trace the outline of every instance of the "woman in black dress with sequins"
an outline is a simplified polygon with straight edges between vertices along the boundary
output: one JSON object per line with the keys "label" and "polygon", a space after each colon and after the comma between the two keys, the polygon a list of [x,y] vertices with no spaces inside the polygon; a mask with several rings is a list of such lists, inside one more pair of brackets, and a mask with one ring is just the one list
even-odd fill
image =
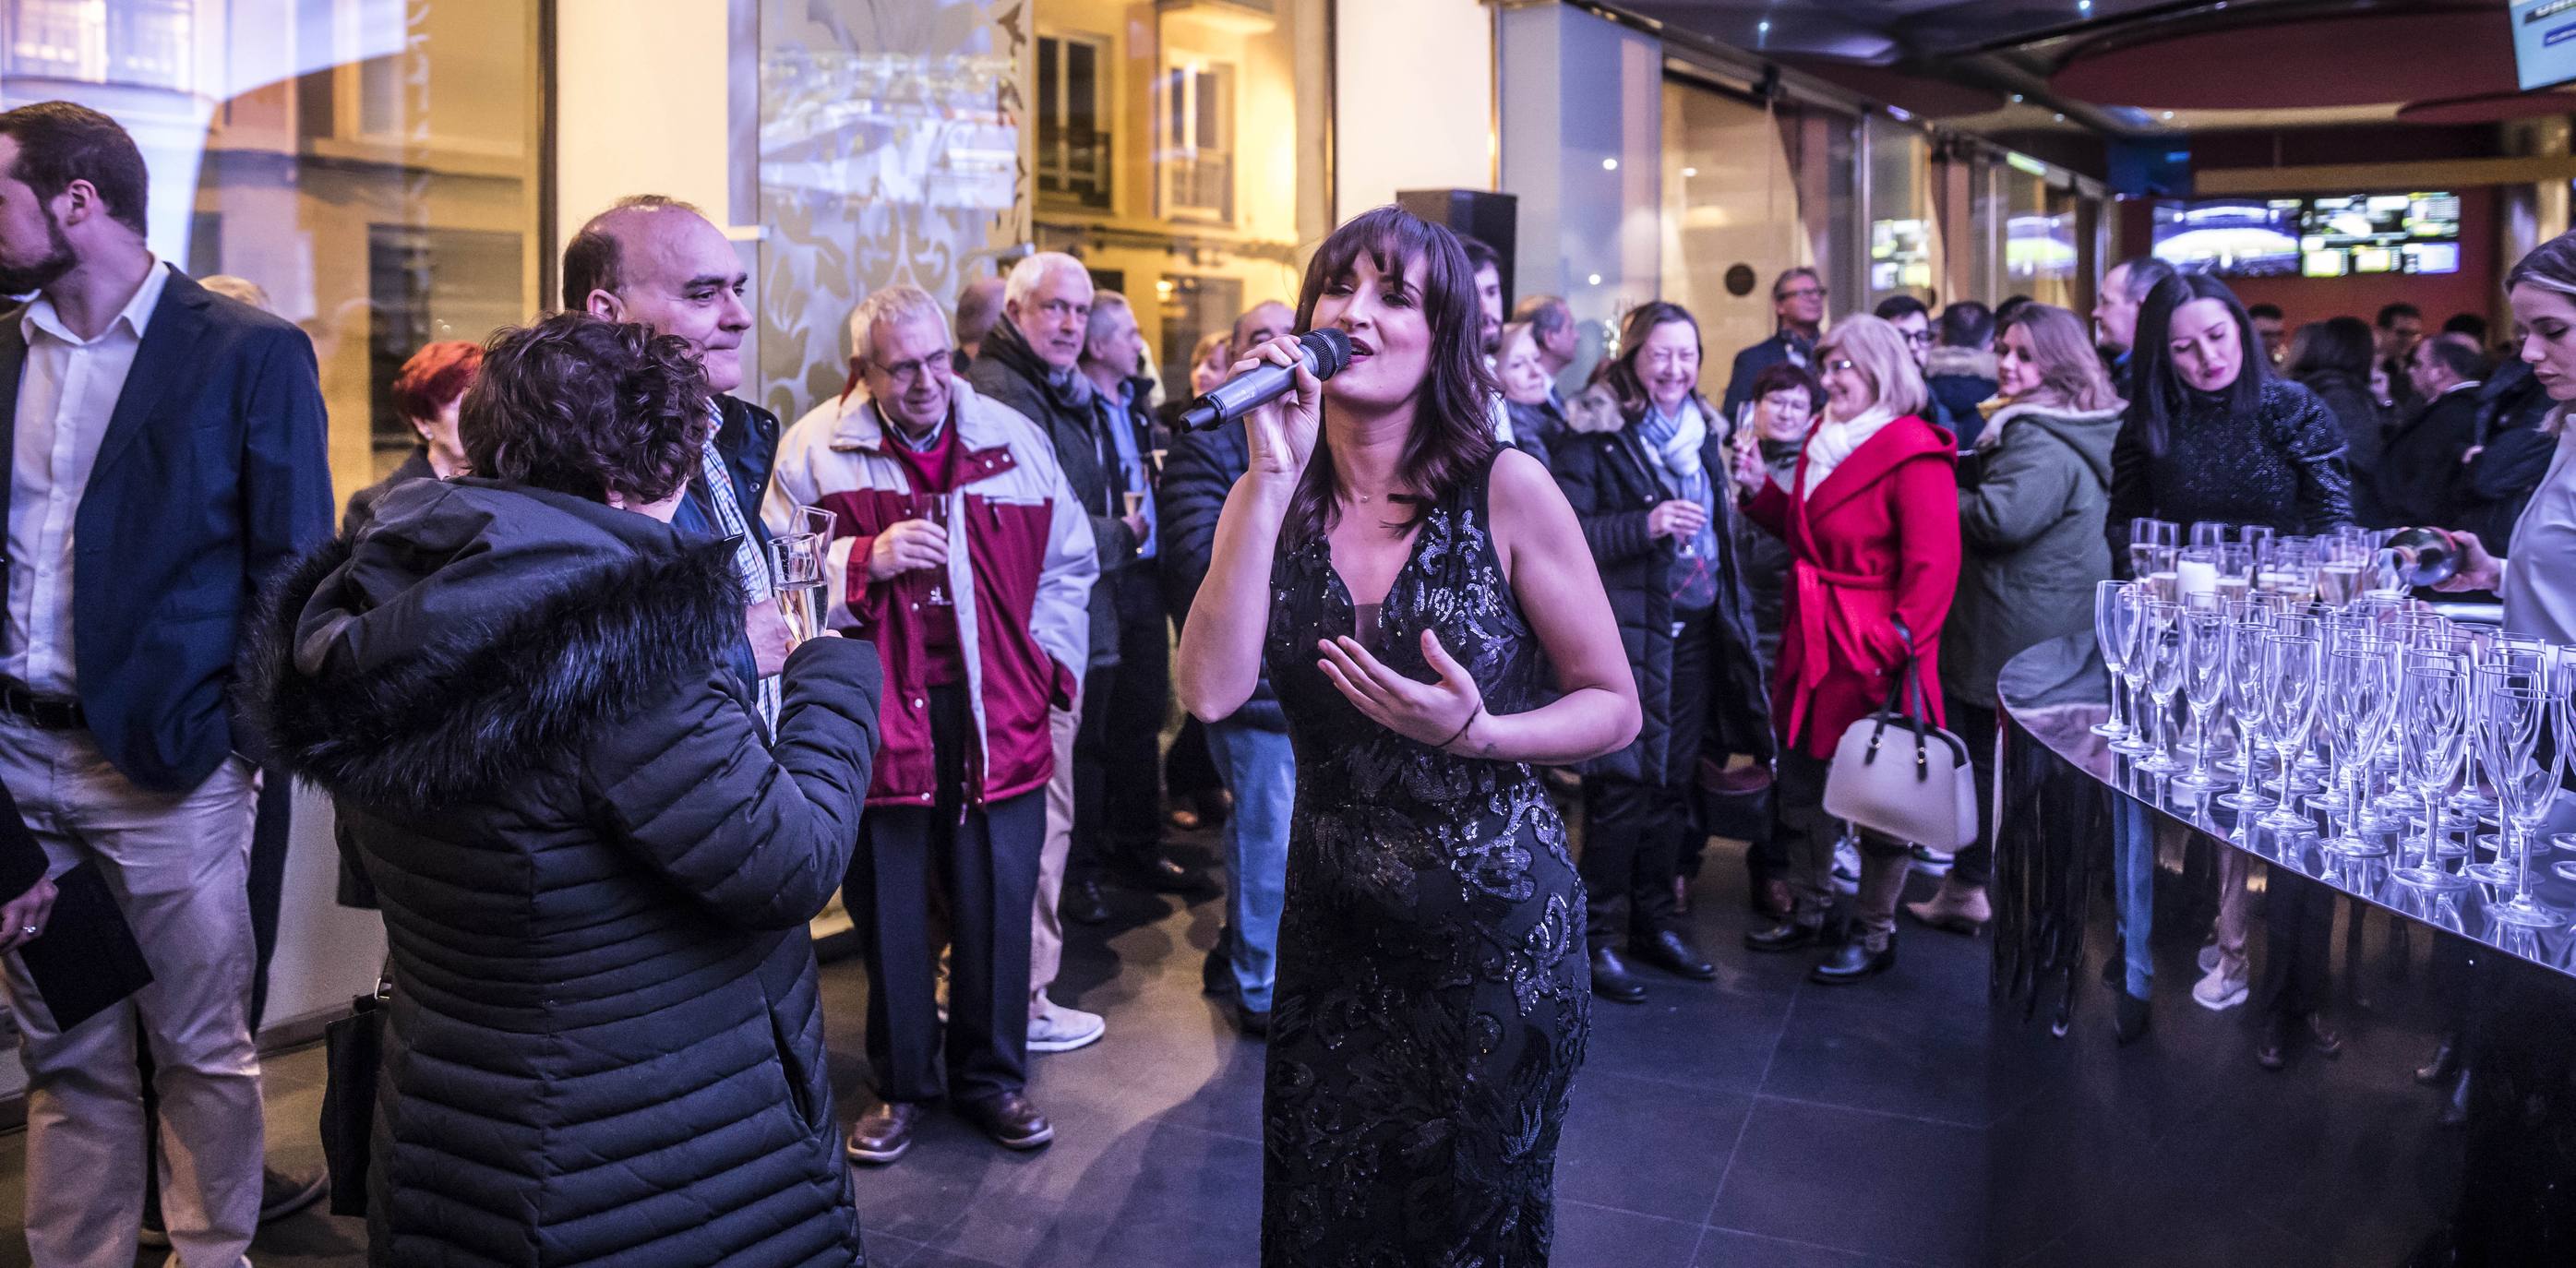
{"label": "woman in black dress with sequins", "polygon": [[[1302,286],[1298,330],[1336,326],[1352,337],[1353,361],[1326,386],[1300,368],[1296,391],[1246,419],[1251,464],[1221,514],[1211,568],[1188,619],[1174,678],[1184,702],[1203,720],[1227,717],[1251,692],[1265,657],[1289,722],[1299,773],[1265,1095],[1264,1265],[1511,1267],[1545,1264],[1553,1226],[1553,1157],[1588,1031],[1590,994],[1582,925],[1583,899],[1561,822],[1533,767],[1575,762],[1625,746],[1640,725],[1637,698],[1607,600],[1570,508],[1536,460],[1493,444],[1471,269],[1455,236],[1391,207],[1347,223],[1320,247]],[[1280,338],[1236,365],[1302,365],[1292,339]]]}

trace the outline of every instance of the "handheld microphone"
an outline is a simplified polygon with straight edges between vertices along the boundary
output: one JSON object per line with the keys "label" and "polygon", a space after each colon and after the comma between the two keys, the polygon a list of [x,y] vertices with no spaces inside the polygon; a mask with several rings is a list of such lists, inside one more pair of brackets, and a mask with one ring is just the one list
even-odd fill
{"label": "handheld microphone", "polygon": [[[1200,397],[1179,418],[1182,429],[1198,431],[1213,430],[1294,389],[1294,369],[1266,361],[1226,381]],[[1347,366],[1353,349],[1346,331],[1329,327],[1309,331],[1297,339],[1307,367],[1318,379],[1328,379]]]}

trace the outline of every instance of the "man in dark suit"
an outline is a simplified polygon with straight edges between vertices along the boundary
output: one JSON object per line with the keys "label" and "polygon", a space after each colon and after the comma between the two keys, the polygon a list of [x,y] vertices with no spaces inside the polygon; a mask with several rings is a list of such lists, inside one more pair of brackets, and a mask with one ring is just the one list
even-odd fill
{"label": "man in dark suit", "polygon": [[[7,624],[0,631],[0,775],[56,874],[87,864],[103,874],[154,975],[134,997],[69,1027],[59,1026],[20,958],[6,960],[5,991],[23,1033],[29,1088],[27,1245],[37,1266],[132,1261],[148,1183],[138,1042],[149,1040],[167,1150],[161,1207],[181,1263],[239,1263],[261,1212],[263,1135],[260,1072],[248,1020],[256,948],[246,878],[259,782],[243,720],[228,703],[242,620],[266,573],[331,536],[332,503],[316,362],[309,342],[293,325],[211,293],[149,252],[144,240],[148,175],[136,145],[112,119],[81,106],[49,101],[0,114],[0,291],[37,297],[0,320],[0,399],[14,462],[7,487]],[[20,940],[44,938],[48,919],[21,917]]]}
{"label": "man in dark suit", "polygon": [[2466,472],[2462,460],[2475,442],[2479,410],[2478,393],[2487,370],[2482,349],[2462,335],[2443,335],[2419,341],[2408,355],[2410,385],[2421,403],[2410,418],[2387,436],[2377,477],[2379,500],[2386,525],[2459,528]]}
{"label": "man in dark suit", "polygon": [[562,270],[564,307],[613,321],[641,323],[664,335],[680,337],[699,350],[718,425],[703,447],[701,473],[691,483],[673,521],[677,526],[736,543],[736,567],[749,597],[745,636],[731,655],[735,673],[756,696],[765,722],[774,725],[779,701],[777,676],[781,666],[753,650],[783,646],[783,618],[775,605],[761,514],[782,428],[774,414],[729,394],[744,381],[740,346],[752,320],[745,299],[749,278],[728,238],[694,206],[668,197],[640,194],[622,199],[587,222],[566,246]]}
{"label": "man in dark suit", "polygon": [[1776,278],[1772,290],[1777,328],[1772,337],[1740,351],[1734,358],[1721,409],[1724,416],[1720,426],[1732,426],[1751,399],[1752,383],[1765,368],[1785,362],[1806,368],[1811,351],[1823,328],[1827,293],[1819,271],[1801,265],[1784,271]]}

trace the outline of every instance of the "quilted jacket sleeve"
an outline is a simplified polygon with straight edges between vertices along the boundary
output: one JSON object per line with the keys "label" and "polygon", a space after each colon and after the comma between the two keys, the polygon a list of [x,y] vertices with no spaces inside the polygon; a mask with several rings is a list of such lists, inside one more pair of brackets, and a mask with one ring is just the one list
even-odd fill
{"label": "quilted jacket sleeve", "polygon": [[877,743],[881,668],[872,642],[820,637],[799,645],[786,662],[776,744],[764,746],[755,721],[718,667],[612,732],[589,753],[587,776],[615,836],[631,845],[657,870],[728,922],[752,928],[789,929],[815,916],[840,884],[853,852]]}

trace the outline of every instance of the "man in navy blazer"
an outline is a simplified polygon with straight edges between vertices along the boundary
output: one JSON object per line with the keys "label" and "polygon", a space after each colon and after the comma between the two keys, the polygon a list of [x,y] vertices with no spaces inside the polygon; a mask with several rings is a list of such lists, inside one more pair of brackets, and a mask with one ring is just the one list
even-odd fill
{"label": "man in navy blazer", "polygon": [[[229,695],[244,616],[267,572],[330,537],[332,504],[317,367],[309,341],[293,325],[208,291],[149,252],[144,237],[148,172],[131,138],[105,114],[52,101],[0,113],[0,291],[36,297],[0,316],[0,420],[14,462],[6,484],[5,622],[0,622],[0,776],[55,874],[83,865],[100,871],[143,950],[154,980],[129,1000],[69,1027],[58,1026],[19,956],[0,957],[29,1075],[27,1244],[37,1267],[132,1262],[147,1184],[138,1040],[149,1038],[169,1163],[161,1205],[179,1263],[224,1268],[240,1263],[260,1213],[263,1133],[259,1067],[247,1020],[255,951],[246,879],[258,778]],[[20,917],[19,940],[44,937],[42,920]]]}

